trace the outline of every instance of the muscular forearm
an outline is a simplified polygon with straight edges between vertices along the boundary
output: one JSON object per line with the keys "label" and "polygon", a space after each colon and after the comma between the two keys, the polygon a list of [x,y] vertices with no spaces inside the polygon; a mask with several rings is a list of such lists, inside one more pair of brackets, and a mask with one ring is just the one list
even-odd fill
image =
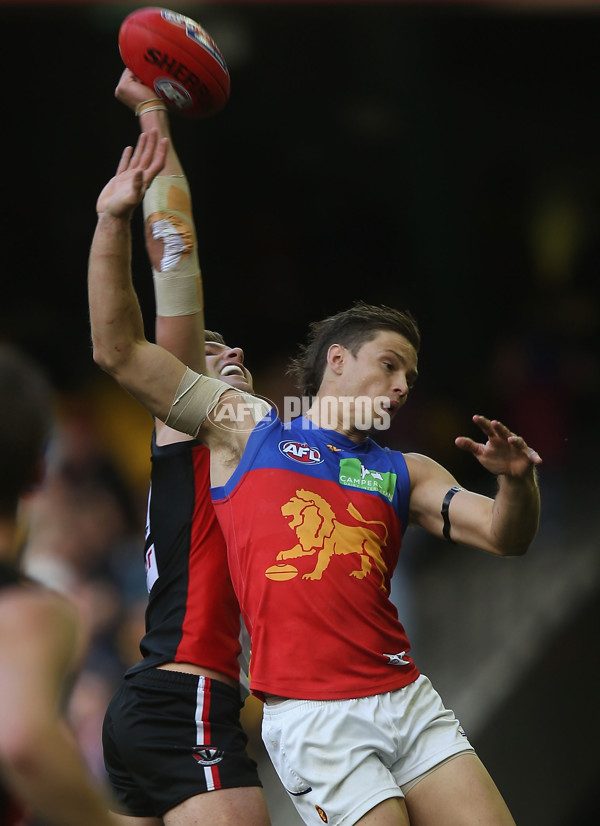
{"label": "muscular forearm", "polygon": [[540,512],[540,497],[536,471],[534,467],[523,477],[513,477],[501,474],[498,478],[499,489],[493,504],[492,514],[491,533],[498,552],[505,556],[525,554],[538,531]]}
{"label": "muscular forearm", "polygon": [[[171,138],[170,126],[168,112],[161,110],[154,110],[147,112],[143,112],[139,117],[139,125],[141,131],[148,131],[151,129],[156,129],[160,137],[166,137]],[[184,171],[172,141],[170,140],[165,166],[159,175],[184,175]]]}
{"label": "muscular forearm", "polygon": [[130,230],[128,221],[100,213],[90,255],[88,284],[94,361],[109,373],[154,416],[164,419],[170,409],[176,389],[185,371],[185,366],[165,350],[147,341],[144,334],[143,320],[138,300],[132,285],[129,258]]}
{"label": "muscular forearm", "polygon": [[100,213],[90,253],[88,289],[94,360],[104,369],[112,374],[118,372],[130,358],[136,342],[144,340],[143,319],[137,298],[133,288],[130,271],[131,249],[131,232],[129,219],[114,217],[107,213]]}
{"label": "muscular forearm", "polygon": [[[204,324],[202,282],[198,257],[197,240],[192,210],[191,195],[187,179],[174,147],[170,140],[165,166],[144,197],[144,205],[146,246],[153,270],[156,313],[155,341],[197,371],[204,372],[206,368],[204,344],[205,334]],[[140,129],[156,128],[162,137],[171,137],[167,111],[153,110],[140,114]]]}

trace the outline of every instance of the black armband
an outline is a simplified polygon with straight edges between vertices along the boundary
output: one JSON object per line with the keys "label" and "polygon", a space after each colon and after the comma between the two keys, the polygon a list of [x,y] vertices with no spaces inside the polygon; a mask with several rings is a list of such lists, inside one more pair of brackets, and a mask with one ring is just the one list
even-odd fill
{"label": "black armband", "polygon": [[449,510],[449,505],[451,500],[456,493],[462,490],[462,488],[458,486],[453,486],[446,494],[442,503],[441,514],[443,518],[443,535],[446,540],[452,544],[455,544],[451,537],[450,533],[451,525],[448,512]]}

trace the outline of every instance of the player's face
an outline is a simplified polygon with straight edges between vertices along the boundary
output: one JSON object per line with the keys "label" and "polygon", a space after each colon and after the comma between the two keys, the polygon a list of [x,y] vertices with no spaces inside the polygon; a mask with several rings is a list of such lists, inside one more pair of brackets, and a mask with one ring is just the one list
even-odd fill
{"label": "player's face", "polygon": [[392,418],[408,398],[408,394],[417,377],[417,354],[412,344],[403,336],[392,331],[379,331],[374,339],[364,344],[355,356],[348,350],[345,350],[343,367],[338,387],[340,395],[344,395],[354,398],[361,397],[370,399],[373,404],[373,417],[377,417],[377,410],[385,410]]}
{"label": "player's face", "polygon": [[253,382],[251,374],[244,365],[244,354],[242,348],[232,348],[216,342],[206,341],[205,346],[207,374],[229,384],[233,387],[244,391],[253,392]]}

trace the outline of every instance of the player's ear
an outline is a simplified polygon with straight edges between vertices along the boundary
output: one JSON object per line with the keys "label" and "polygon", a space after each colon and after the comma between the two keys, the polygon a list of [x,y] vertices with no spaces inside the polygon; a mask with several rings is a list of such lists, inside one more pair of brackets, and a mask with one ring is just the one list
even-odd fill
{"label": "player's ear", "polygon": [[339,376],[343,370],[346,353],[346,348],[339,344],[335,343],[329,347],[327,354],[327,365]]}

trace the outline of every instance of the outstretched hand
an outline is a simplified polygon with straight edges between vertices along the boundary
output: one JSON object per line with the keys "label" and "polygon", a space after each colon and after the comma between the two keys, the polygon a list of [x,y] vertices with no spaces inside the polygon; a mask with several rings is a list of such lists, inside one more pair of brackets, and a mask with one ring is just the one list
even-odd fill
{"label": "outstretched hand", "polygon": [[532,467],[541,464],[542,460],[537,452],[528,446],[522,437],[516,435],[500,422],[496,420],[491,420],[479,415],[475,415],[472,420],[488,438],[485,444],[476,442],[468,437],[459,437],[455,439],[456,446],[471,453],[480,462],[482,466],[495,475],[503,474],[517,478],[523,477],[531,471]]}
{"label": "outstretched hand", "polygon": [[168,138],[159,139],[157,130],[153,129],[146,133],[141,133],[135,147],[126,147],[122,155],[115,175],[106,185],[100,194],[96,207],[98,214],[107,213],[116,218],[129,218],[143,199],[145,193],[155,177],[164,168],[168,147]]}
{"label": "outstretched hand", "polygon": [[137,106],[143,102],[157,97],[156,93],[150,87],[143,84],[134,74],[131,70],[125,68],[120,78],[117,86],[115,90],[115,97],[121,102],[135,112]]}

